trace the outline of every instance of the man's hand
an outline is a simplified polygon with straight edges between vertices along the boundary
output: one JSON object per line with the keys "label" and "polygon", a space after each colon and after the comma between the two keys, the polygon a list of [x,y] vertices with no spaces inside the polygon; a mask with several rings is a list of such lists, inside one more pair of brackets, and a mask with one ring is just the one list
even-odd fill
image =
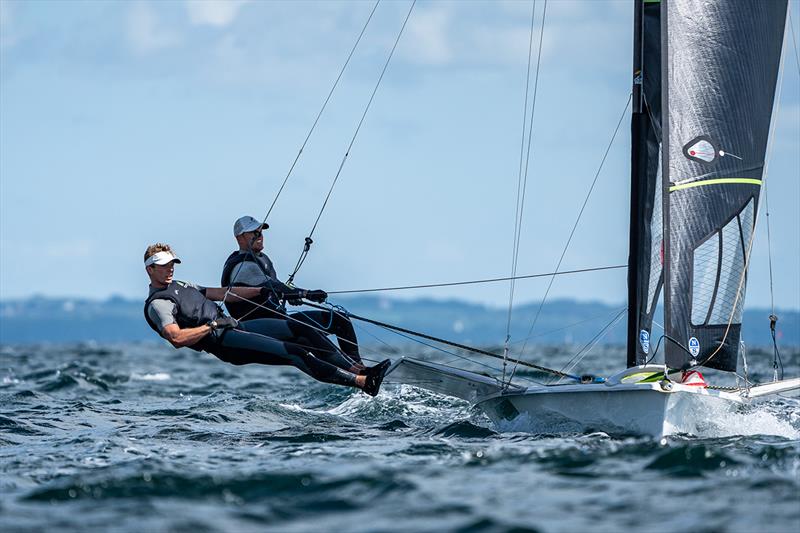
{"label": "man's hand", "polygon": [[289,304],[298,306],[303,304],[303,298],[305,298],[308,291],[304,289],[294,288],[284,293],[284,298]]}
{"label": "man's hand", "polygon": [[322,290],[318,289],[316,290],[311,290],[307,291],[306,298],[313,302],[322,303],[327,300],[328,294]]}
{"label": "man's hand", "polygon": [[231,317],[223,316],[212,321],[208,323],[209,327],[213,330],[223,330],[237,327],[239,324],[237,320]]}

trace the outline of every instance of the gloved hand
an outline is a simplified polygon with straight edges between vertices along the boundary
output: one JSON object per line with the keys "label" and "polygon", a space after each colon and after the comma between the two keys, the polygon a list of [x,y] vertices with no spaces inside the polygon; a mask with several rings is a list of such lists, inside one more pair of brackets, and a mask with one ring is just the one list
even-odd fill
{"label": "gloved hand", "polygon": [[293,288],[289,291],[284,292],[283,297],[289,304],[294,305],[302,305],[303,302],[302,299],[305,298],[308,292],[304,289]]}
{"label": "gloved hand", "polygon": [[324,290],[318,289],[316,290],[311,290],[307,291],[307,293],[305,297],[309,300],[313,302],[322,303],[326,301],[328,294]]}
{"label": "gloved hand", "polygon": [[213,330],[224,330],[237,327],[239,323],[239,321],[231,317],[223,316],[208,323],[209,327]]}

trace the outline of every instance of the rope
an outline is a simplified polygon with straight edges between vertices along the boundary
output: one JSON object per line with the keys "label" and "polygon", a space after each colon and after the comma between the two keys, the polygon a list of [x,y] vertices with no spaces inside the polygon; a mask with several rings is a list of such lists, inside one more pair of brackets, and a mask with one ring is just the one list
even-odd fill
{"label": "rope", "polygon": [[[544,332],[541,332],[531,336],[526,339],[522,339],[515,341],[509,344],[517,344],[522,343],[529,339],[534,338],[545,336],[574,327],[581,324],[596,320],[600,318],[605,318],[609,316],[608,312],[601,315],[598,315],[576,322],[569,324],[565,326]],[[614,311],[614,317],[618,313],[623,312],[628,309],[625,307],[617,311]]]}
{"label": "rope", "polygon": [[504,382],[506,371],[515,288],[523,217],[528,174],[528,166],[532,141],[532,132],[538,87],[542,40],[546,10],[546,0],[543,14],[536,68],[533,101],[531,106],[530,131],[527,137],[527,158],[523,169],[523,162],[525,150],[526,130],[528,119],[528,102],[533,40],[535,24],[535,16],[536,0],[532,4],[528,60],[527,66],[525,96],[523,110],[523,121],[520,148],[515,217],[514,233],[512,251],[511,277],[507,315],[506,333],[503,351],[503,371],[502,378]]}
{"label": "rope", "polygon": [[[570,233],[567,241],[563,249],[555,270],[558,272],[579,223],[602,170],[605,162],[629,107],[632,99],[632,93],[628,95],[625,107],[622,113],[600,163],[599,167],[595,175],[585,199]],[[552,275],[544,296],[540,303],[533,321],[527,335],[530,336],[537,322],[544,304],[552,287],[556,275]],[[519,352],[521,357],[527,345],[527,341]],[[509,384],[516,370],[516,364],[509,378]]]}
{"label": "rope", "polygon": [[305,240],[304,248],[299,257],[292,274],[289,276],[287,284],[291,284],[295,276],[303,264],[310,250],[311,245],[313,242],[312,237],[327,205],[334,188],[337,183],[347,159],[365,119],[395,51],[416,3],[416,0],[413,0],[403,23],[400,29],[370,97],[366,105],[353,135],[332,182],[328,192],[316,218],[311,230]]}
{"label": "rope", "polygon": [[[497,371],[497,369],[491,366],[448,350],[442,348],[405,334],[385,328],[381,328],[387,331],[411,341],[452,356],[486,368],[492,371]],[[393,352],[397,352],[397,349],[364,327],[357,324],[353,325],[361,332],[365,333],[385,346]],[[522,377],[523,380],[542,385],[544,384],[530,378]],[[451,361],[446,361],[442,364],[447,364]],[[362,357],[363,360],[368,360],[368,358]],[[348,311],[346,316],[350,316]],[[342,306],[333,306],[337,308]]]}
{"label": "rope", "polygon": [[776,325],[778,318],[775,312],[773,282],[772,254],[770,224],[770,213],[768,197],[768,190],[765,182],[764,187],[766,224],[767,232],[769,276],[769,283],[771,310],[769,317],[770,325],[770,332],[773,345],[773,380],[783,379],[783,365],[777,343],[776,332]]}
{"label": "rope", "polygon": [[798,72],[800,75],[800,55],[798,52],[797,43],[795,35],[794,26],[791,15],[791,3],[787,7],[790,30],[792,38],[793,44],[793,49],[796,63]]}
{"label": "rope", "polygon": [[[455,353],[410,337],[411,336],[423,338],[462,349],[467,351],[501,359],[502,357],[494,353],[432,336],[374,320],[347,312],[343,314],[334,309],[341,306],[326,307],[305,301],[305,305],[319,309],[331,311],[350,319],[354,319],[373,324],[398,335],[431,348],[479,365],[494,371],[493,367]],[[270,308],[235,293],[229,293],[234,297],[252,304],[263,309],[270,310],[286,319],[301,323],[326,335],[331,334],[327,330],[311,325],[285,313]],[[552,369],[520,361],[522,365],[547,373],[580,381],[581,377],[571,375]],[[372,334],[363,328],[358,328],[390,348],[394,348],[378,337]],[[357,346],[358,342],[354,342],[341,338],[338,340]],[[315,347],[299,344],[301,346],[311,350]],[[527,379],[532,382],[542,384],[534,380]],[[369,359],[363,356],[362,359]]]}
{"label": "rope", "polygon": [[347,294],[402,290],[456,286],[477,284],[499,282],[513,280],[528,279],[551,276],[591,272],[627,268],[627,265],[613,265],[611,266],[579,269],[566,271],[534,274],[519,276],[482,279],[465,281],[413,285],[405,286],[395,286],[376,288],[358,289],[331,291],[327,291],[328,295],[337,294]]}
{"label": "rope", "polygon": [[[475,353],[501,360],[502,356],[489,351],[450,341],[430,335],[364,317],[352,313],[348,314],[349,318],[373,324],[393,331],[405,333],[417,337],[422,338]],[[510,362],[543,372],[561,377],[565,377],[580,381],[580,377],[572,375],[550,368],[518,360],[510,360]],[[326,309],[325,307],[315,304],[306,302],[311,307],[321,309]]]}
{"label": "rope", "polygon": [[[356,40],[339,72],[312,125],[308,132],[281,185],[266,214],[262,220],[262,226],[265,225],[267,220],[272,212],[305,148],[332,96],[368,26],[381,0],[377,0],[370,13]],[[229,287],[225,294],[225,298],[230,294],[230,288],[234,283],[238,276],[245,262],[241,262],[237,267],[230,281]],[[255,255],[252,250],[252,245],[256,238],[255,236],[250,242],[248,246],[248,250],[255,259]],[[263,269],[256,259],[256,263],[263,272]]]}
{"label": "rope", "polygon": [[341,78],[365,32],[381,0],[377,0],[370,13],[358,37],[350,51],[345,62],[342,67],[326,98],[301,146],[285,177],[262,222],[262,224],[266,222],[276,204],[296,165],[331,98]]}
{"label": "rope", "polygon": [[571,372],[573,368],[583,360],[602,338],[613,326],[617,324],[627,310],[625,307],[588,342],[562,367],[562,371],[567,372]]}

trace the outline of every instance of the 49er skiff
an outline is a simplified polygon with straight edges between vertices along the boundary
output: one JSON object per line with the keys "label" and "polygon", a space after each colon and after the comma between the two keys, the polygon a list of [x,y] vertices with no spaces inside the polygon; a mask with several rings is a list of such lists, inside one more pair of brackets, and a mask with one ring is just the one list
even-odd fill
{"label": "49er skiff", "polygon": [[[800,390],[800,378],[781,380],[758,386],[725,389],[710,387],[696,369],[702,366],[732,373],[737,370],[746,279],[768,151],[788,8],[787,0],[760,2],[748,0],[635,0],[630,226],[627,369],[607,378],[589,378],[577,383],[525,386],[440,364],[404,358],[392,365],[387,379],[469,400],[501,426],[545,433],[592,431],[660,436],[681,433],[700,434],[720,413],[769,395]],[[662,292],[664,304],[664,365],[648,364],[655,355],[650,341],[656,307]]]}

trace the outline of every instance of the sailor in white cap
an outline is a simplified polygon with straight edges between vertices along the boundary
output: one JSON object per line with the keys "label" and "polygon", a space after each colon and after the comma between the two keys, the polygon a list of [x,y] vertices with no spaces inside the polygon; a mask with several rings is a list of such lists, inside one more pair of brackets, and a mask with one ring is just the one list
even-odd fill
{"label": "sailor in white cap", "polygon": [[322,290],[309,290],[288,286],[279,280],[272,261],[264,252],[264,240],[263,231],[270,226],[250,216],[243,216],[234,221],[233,232],[239,249],[231,253],[224,264],[221,279],[221,286],[250,287],[263,287],[272,289],[265,292],[265,296],[248,301],[226,302],[229,313],[237,319],[254,318],[287,318],[305,323],[315,328],[337,336],[339,346],[346,355],[357,363],[362,364],[354,328],[348,317],[333,311],[305,311],[288,314],[283,302],[300,305],[303,299],[321,303],[327,299],[327,293]]}
{"label": "sailor in white cap", "polygon": [[268,288],[253,287],[219,288],[203,287],[173,279],[175,265],[181,262],[169,245],[158,243],[148,247],[144,255],[145,268],[150,280],[150,291],[144,306],[144,316],[150,327],[177,348],[185,346],[195,350],[211,353],[226,362],[237,365],[253,363],[294,366],[319,381],[358,388],[371,395],[377,395],[390,360],[368,368],[356,363],[337,349],[326,337],[304,323],[283,319],[260,319],[240,321],[225,315],[215,302],[256,298],[272,290]]}

